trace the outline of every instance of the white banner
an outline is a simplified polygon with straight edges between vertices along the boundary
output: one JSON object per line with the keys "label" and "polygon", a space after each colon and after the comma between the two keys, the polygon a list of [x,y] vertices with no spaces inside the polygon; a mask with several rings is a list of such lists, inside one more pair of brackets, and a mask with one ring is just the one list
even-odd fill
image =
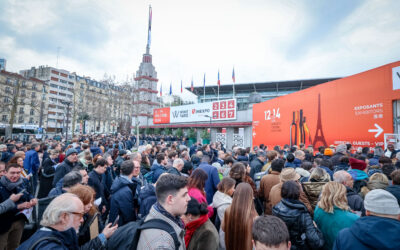
{"label": "white banner", "polygon": [[236,120],[236,99],[228,99],[230,100],[225,100],[203,103],[179,106],[170,107],[170,123],[200,122],[206,122],[224,120]]}

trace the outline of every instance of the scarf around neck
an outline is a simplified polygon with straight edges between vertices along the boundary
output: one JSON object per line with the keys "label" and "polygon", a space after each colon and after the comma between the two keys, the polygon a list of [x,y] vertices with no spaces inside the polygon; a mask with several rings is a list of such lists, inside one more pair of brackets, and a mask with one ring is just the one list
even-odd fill
{"label": "scarf around neck", "polygon": [[175,216],[175,217],[172,215],[167,211],[162,206],[159,202],[155,202],[157,203],[154,206],[155,210],[159,212],[163,215],[167,217],[169,219],[176,223],[180,228],[184,229],[184,224],[183,222],[179,216]]}
{"label": "scarf around neck", "polygon": [[12,191],[17,187],[21,185],[23,182],[22,178],[20,178],[15,182],[11,182],[6,176],[2,176],[0,180],[0,182],[7,190],[11,192]]}
{"label": "scarf around neck", "polygon": [[185,226],[186,232],[184,237],[185,241],[186,248],[188,248],[188,246],[193,235],[195,231],[205,223],[208,219],[208,214],[204,214],[206,215],[201,215],[200,218],[194,221],[190,222]]}

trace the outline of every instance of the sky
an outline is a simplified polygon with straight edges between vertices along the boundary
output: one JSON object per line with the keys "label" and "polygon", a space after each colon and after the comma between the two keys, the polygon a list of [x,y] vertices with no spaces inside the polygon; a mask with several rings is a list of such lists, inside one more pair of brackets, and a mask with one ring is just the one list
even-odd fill
{"label": "sky", "polygon": [[[158,91],[161,83],[165,94],[172,82],[173,94],[180,94],[180,83],[182,79],[184,87],[189,87],[192,77],[195,86],[203,86],[203,75],[206,74],[206,85],[217,85],[218,70],[222,84],[232,84],[232,70],[234,66],[237,85],[243,83],[347,76],[400,60],[400,0],[339,0],[335,1],[289,0],[274,1],[270,0],[205,0],[201,1],[183,0],[67,0],[0,0],[0,58],[7,58],[7,70],[15,72],[35,66],[47,65],[64,69],[99,80],[103,79],[105,74],[115,76],[117,81],[122,82],[136,73],[146,49],[148,22],[148,9],[151,4],[153,12],[151,52],[158,77]],[[194,97],[185,90],[183,97],[186,100]]]}

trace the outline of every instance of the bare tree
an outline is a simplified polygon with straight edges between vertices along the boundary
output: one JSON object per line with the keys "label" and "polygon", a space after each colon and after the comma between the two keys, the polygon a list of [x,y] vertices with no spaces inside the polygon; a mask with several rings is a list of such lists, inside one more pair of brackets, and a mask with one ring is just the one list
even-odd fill
{"label": "bare tree", "polygon": [[[40,99],[41,90],[38,89],[36,81],[27,79],[17,74],[13,73],[9,73],[11,77],[1,77],[0,85],[4,86],[5,90],[0,92],[0,106],[1,110],[5,111],[10,113],[10,118],[8,121],[8,127],[6,130],[6,137],[11,137],[12,132],[16,119],[17,112],[19,108],[27,106],[36,111],[40,111],[39,101],[38,96]],[[25,113],[21,113],[22,116]],[[27,81],[30,83],[28,85]],[[41,83],[44,84],[44,82]]]}

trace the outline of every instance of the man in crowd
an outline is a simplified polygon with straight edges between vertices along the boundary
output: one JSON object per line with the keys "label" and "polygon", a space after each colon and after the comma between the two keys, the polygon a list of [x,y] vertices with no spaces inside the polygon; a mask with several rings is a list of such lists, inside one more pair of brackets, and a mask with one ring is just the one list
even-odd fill
{"label": "man in crowd", "polygon": [[332,156],[330,160],[331,160],[333,166],[336,166],[340,164],[340,159],[345,156],[346,156],[347,148],[348,147],[344,144],[341,144],[336,147],[336,151],[333,156]]}
{"label": "man in crowd", "polygon": [[180,176],[181,174],[181,172],[184,166],[184,161],[182,159],[178,158],[176,158],[173,163],[172,167],[167,170],[167,173],[178,175]]}
{"label": "man in crowd", "polygon": [[252,235],[253,249],[258,250],[278,249],[283,250],[290,250],[291,246],[290,237],[286,224],[282,220],[277,217],[269,215],[265,215],[257,218],[254,222],[252,228]]}
{"label": "man in crowd", "polygon": [[[180,245],[179,249],[182,250],[186,249],[184,237],[185,233],[183,223],[180,217],[181,216],[186,213],[188,201],[190,200],[190,196],[188,195],[187,182],[187,178],[182,176],[167,174],[161,176],[156,185],[156,192],[157,202],[152,207],[145,221],[152,219],[160,219],[172,226],[178,238]],[[158,229],[146,229],[141,231],[137,249],[176,249],[173,238],[168,232]]]}
{"label": "man in crowd", "polygon": [[254,181],[254,175],[259,172],[261,172],[261,170],[265,163],[266,159],[266,152],[262,150],[258,150],[257,153],[257,158],[254,159],[250,164],[251,169],[250,172],[250,176]]}
{"label": "man in crowd", "polygon": [[217,185],[219,184],[220,180],[217,168],[209,164],[210,160],[210,157],[206,154],[204,154],[202,158],[201,163],[198,168],[202,169],[206,172],[208,177],[205,183],[205,188],[206,197],[208,204],[211,204],[215,193],[217,190]]}
{"label": "man in crowd", "polygon": [[163,153],[158,153],[156,156],[156,163],[153,164],[151,168],[151,171],[153,171],[153,174],[152,183],[156,183],[158,179],[161,174],[167,171],[166,164],[167,166],[167,160],[168,162],[166,155]]}
{"label": "man in crowd", "polygon": [[40,163],[38,153],[40,149],[40,144],[38,143],[32,143],[31,145],[31,149],[25,153],[25,157],[23,165],[24,165],[24,168],[27,173],[28,174],[32,174],[34,192],[36,189],[37,182],[38,176],[37,176]]}
{"label": "man in crowd", "polygon": [[381,189],[375,189],[367,193],[364,204],[366,212],[366,216],[359,219],[349,228],[342,229],[336,238],[333,249],[400,249],[400,239],[399,235],[400,229],[400,208],[396,198],[390,193]]}
{"label": "man in crowd", "polygon": [[82,175],[77,171],[72,171],[67,174],[57,183],[56,187],[49,191],[48,197],[52,197],[62,195],[60,194],[66,193],[73,187],[79,184],[82,184]]}
{"label": "man in crowd", "polygon": [[22,197],[18,200],[16,207],[4,213],[0,214],[0,249],[15,249],[19,245],[23,232],[26,219],[25,215],[21,212],[22,210],[29,209],[36,205],[37,201],[29,192],[30,191],[28,181],[25,179],[21,178],[21,169],[19,165],[13,163],[7,165],[5,169],[6,171],[5,175],[0,178],[0,203],[4,202],[14,194],[23,193]]}
{"label": "man in crowd", "polygon": [[273,186],[279,184],[280,180],[280,174],[284,166],[284,161],[281,159],[276,159],[272,161],[271,166],[271,173],[263,176],[260,183],[260,191],[259,193],[260,197],[264,202],[265,209],[264,213],[270,215],[272,214],[272,208],[269,196],[271,190]]}
{"label": "man in crowd", "polygon": [[110,213],[109,218],[109,222],[114,222],[119,214],[119,218],[118,225],[121,226],[131,221],[136,220],[137,216],[138,203],[137,200],[138,198],[136,194],[137,184],[132,181],[134,174],[138,172],[134,167],[134,162],[128,160],[123,162],[120,167],[121,174],[113,183],[111,189]]}
{"label": "man in crowd", "polygon": [[347,172],[343,170],[341,170],[336,172],[333,176],[333,180],[346,186],[348,204],[351,209],[359,215],[364,215],[365,213],[364,206],[364,202],[360,195],[359,195],[353,190],[353,186],[354,182],[352,176]]}
{"label": "man in crowd", "polygon": [[302,162],[305,158],[305,154],[304,151],[300,150],[296,150],[294,153],[295,158],[293,162],[293,163],[295,167],[296,168],[301,166]]}
{"label": "man in crowd", "polygon": [[397,200],[399,205],[400,205],[400,169],[393,171],[390,176],[391,176],[393,184],[387,187],[386,190],[396,197]]}
{"label": "man in crowd", "polygon": [[58,181],[62,178],[73,169],[75,165],[78,160],[78,153],[76,150],[76,149],[71,148],[67,150],[65,157],[66,157],[64,161],[60,164],[57,166],[54,177],[53,182],[53,186],[55,187]]}
{"label": "man in crowd", "polygon": [[93,171],[90,172],[89,175],[88,185],[92,187],[95,190],[96,194],[95,200],[101,199],[99,207],[99,211],[104,215],[106,211],[106,206],[108,203],[105,196],[104,190],[104,186],[103,175],[106,171],[107,167],[107,161],[104,159],[100,159],[95,163]]}

